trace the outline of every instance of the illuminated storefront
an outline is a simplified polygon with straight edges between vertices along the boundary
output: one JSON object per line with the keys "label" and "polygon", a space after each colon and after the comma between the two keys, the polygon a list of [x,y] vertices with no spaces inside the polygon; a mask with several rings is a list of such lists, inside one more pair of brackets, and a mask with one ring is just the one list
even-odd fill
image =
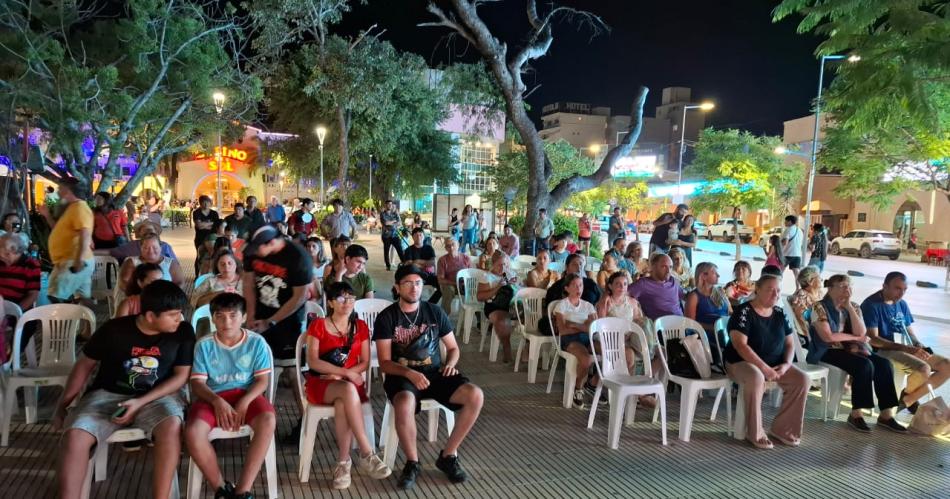
{"label": "illuminated storefront", "polygon": [[177,198],[195,200],[204,195],[209,196],[212,200],[216,199],[216,187],[219,177],[219,167],[223,205],[223,211],[232,211],[235,202],[243,202],[245,197],[252,194],[260,199],[265,197],[265,187],[263,177],[264,171],[258,162],[260,130],[252,127],[247,127],[243,138],[236,144],[214,147],[212,151],[198,153],[187,160],[178,162],[178,177],[175,192]]}

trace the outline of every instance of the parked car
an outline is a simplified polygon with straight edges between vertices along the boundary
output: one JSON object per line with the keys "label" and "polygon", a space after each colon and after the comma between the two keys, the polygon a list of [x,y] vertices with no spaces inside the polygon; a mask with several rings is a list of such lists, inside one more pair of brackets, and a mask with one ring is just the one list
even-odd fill
{"label": "parked car", "polygon": [[[712,240],[716,237],[720,237],[724,241],[733,241],[735,237],[735,229],[733,219],[729,218],[724,218],[709,226],[707,234],[708,239]],[[738,224],[738,234],[742,243],[747,243],[751,242],[754,232],[751,227],[745,226],[743,222],[739,219]]]}
{"label": "parked car", "polygon": [[772,235],[777,235],[781,236],[782,232],[784,231],[784,227],[774,227],[760,235],[758,245],[765,251],[768,245],[769,240]]}
{"label": "parked car", "polygon": [[702,238],[708,234],[708,229],[707,225],[702,222],[695,221],[693,225],[693,229],[695,234],[697,238]]}
{"label": "parked car", "polygon": [[892,260],[897,260],[901,252],[901,242],[891,231],[872,229],[870,230],[856,230],[834,239],[831,245],[831,254],[836,255],[847,253],[857,254],[863,258],[869,258],[874,255],[883,255]]}

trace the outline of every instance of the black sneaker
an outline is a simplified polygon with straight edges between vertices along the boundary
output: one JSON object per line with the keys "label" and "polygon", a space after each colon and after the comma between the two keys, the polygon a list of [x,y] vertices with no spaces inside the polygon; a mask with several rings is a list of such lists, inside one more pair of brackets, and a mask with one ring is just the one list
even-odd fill
{"label": "black sneaker", "polygon": [[300,436],[302,427],[302,420],[297,422],[290,432],[282,439],[282,445],[295,446],[299,445]]}
{"label": "black sneaker", "polygon": [[858,416],[853,418],[849,417],[848,419],[848,423],[851,428],[859,432],[866,433],[870,433],[871,431],[870,427],[866,423],[863,417]]}
{"label": "black sneaker", "polygon": [[894,432],[899,433],[907,433],[908,429],[899,423],[892,417],[886,420],[877,419],[877,425]]}
{"label": "black sneaker", "polygon": [[575,408],[583,410],[584,408],[584,390],[575,390],[573,396],[573,405]]}
{"label": "black sneaker", "polygon": [[235,493],[234,486],[231,482],[226,482],[222,486],[217,489],[214,495],[214,499],[231,499],[235,497]]}
{"label": "black sneaker", "polygon": [[445,456],[441,451],[440,456],[435,463],[436,467],[445,473],[449,480],[453,483],[461,483],[466,481],[467,476],[460,464],[458,456],[456,455]]}
{"label": "black sneaker", "polygon": [[586,393],[592,397],[593,397],[596,391],[596,386],[592,385],[588,380],[584,385],[584,389]]}
{"label": "black sneaker", "polygon": [[416,481],[422,470],[421,466],[418,461],[407,461],[399,478],[398,483],[398,488],[407,490],[413,488],[416,482]]}
{"label": "black sneaker", "polygon": [[915,415],[920,405],[918,400],[912,404],[908,406],[904,401],[904,397],[906,396],[906,391],[902,390],[900,394],[899,399],[898,412],[906,409],[910,414]]}
{"label": "black sneaker", "polygon": [[235,493],[232,497],[235,499],[254,499],[254,496],[252,492],[248,491],[240,494]]}

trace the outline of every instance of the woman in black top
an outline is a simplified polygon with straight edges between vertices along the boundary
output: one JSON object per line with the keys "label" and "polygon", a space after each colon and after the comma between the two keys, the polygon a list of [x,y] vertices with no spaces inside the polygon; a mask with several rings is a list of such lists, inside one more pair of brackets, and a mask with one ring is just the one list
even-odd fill
{"label": "woman in black top", "polygon": [[795,338],[781,308],[777,306],[781,291],[779,277],[764,274],[755,284],[755,298],[739,306],[731,316],[728,326],[731,340],[724,353],[727,375],[739,385],[743,395],[746,424],[746,439],[754,446],[761,449],[770,449],[773,445],[763,429],[761,410],[761,402],[768,382],[775,382],[783,391],[782,404],[772,423],[770,435],[781,443],[791,446],[799,445],[803,423],[805,403],[810,383],[809,376],[792,364]]}

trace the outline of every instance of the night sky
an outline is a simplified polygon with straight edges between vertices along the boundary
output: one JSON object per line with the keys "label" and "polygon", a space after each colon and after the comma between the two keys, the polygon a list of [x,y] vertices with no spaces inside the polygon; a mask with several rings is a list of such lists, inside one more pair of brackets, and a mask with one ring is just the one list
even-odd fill
{"label": "night sky", "polygon": [[[651,89],[646,114],[652,116],[664,86],[685,86],[693,88],[693,100],[714,100],[718,108],[707,116],[707,123],[718,128],[740,128],[758,133],[781,134],[783,121],[806,115],[816,91],[818,65],[813,53],[819,39],[795,33],[797,18],[773,25],[770,12],[779,1],[755,0],[679,1],[585,0],[561,0],[557,4],[586,9],[600,16],[612,30],[591,40],[589,31],[579,31],[573,26],[562,23],[555,28],[555,40],[547,56],[534,62],[534,74],[526,76],[527,85],[542,84],[528,99],[536,119],[542,105],[558,101],[586,102],[613,107],[613,114],[628,114],[635,88],[642,83]],[[399,49],[419,53],[433,66],[455,61],[472,61],[477,55],[460,37],[448,42],[446,28],[418,28],[417,23],[433,19],[425,11],[425,0],[371,0],[367,6],[356,6],[338,29],[343,34],[352,34],[375,23],[386,30],[383,37]],[[522,0],[508,0],[500,4],[485,4],[479,12],[510,44],[518,42],[526,24]]]}

